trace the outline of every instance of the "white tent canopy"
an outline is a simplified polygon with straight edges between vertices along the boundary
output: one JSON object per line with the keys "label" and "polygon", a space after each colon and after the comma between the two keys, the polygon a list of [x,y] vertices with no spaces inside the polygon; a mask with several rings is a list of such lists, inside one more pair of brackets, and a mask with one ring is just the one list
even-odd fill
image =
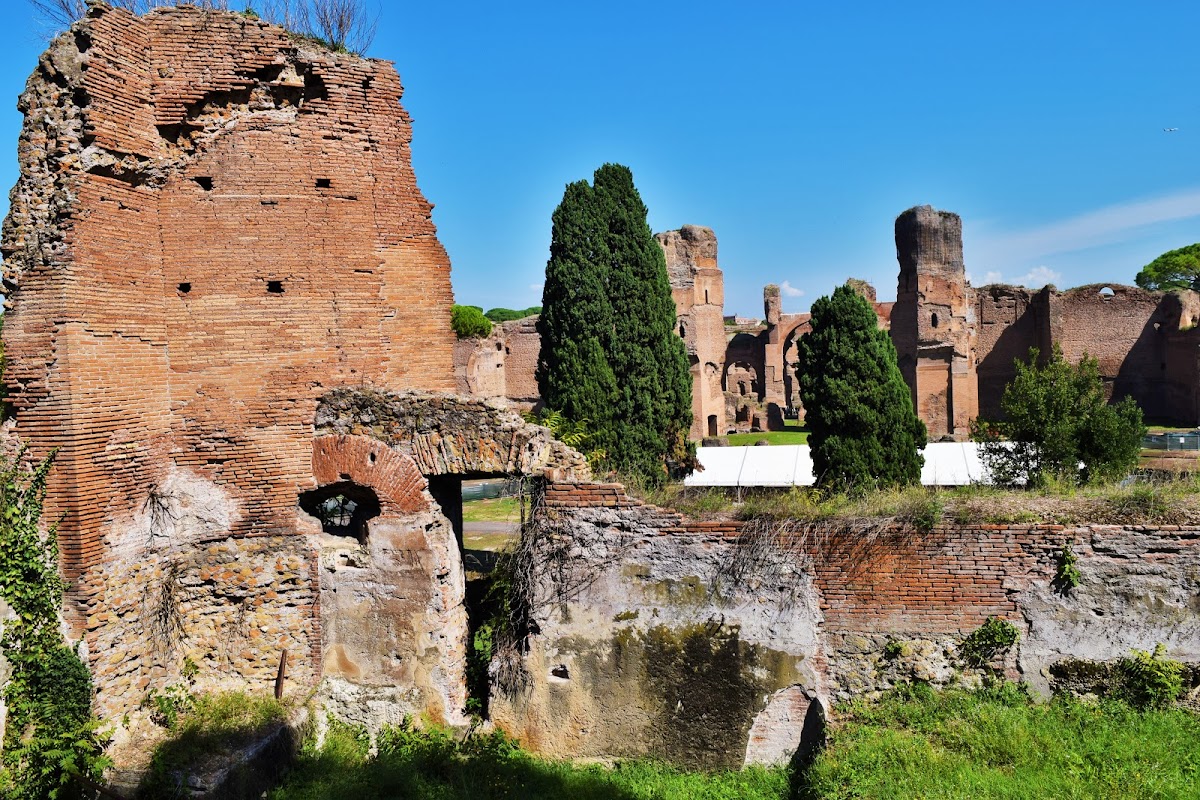
{"label": "white tent canopy", "polygon": [[[783,446],[713,447],[701,447],[696,451],[703,470],[695,472],[683,481],[687,486],[716,487],[812,486],[815,482],[810,448],[806,445]],[[921,477],[922,484],[933,486],[957,486],[987,481],[976,443],[931,443],[922,451],[925,459]]]}

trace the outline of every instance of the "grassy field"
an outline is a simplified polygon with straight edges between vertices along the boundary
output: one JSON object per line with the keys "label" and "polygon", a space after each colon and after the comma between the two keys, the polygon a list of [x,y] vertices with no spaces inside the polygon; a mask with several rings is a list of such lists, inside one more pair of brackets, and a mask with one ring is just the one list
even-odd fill
{"label": "grassy field", "polygon": [[789,796],[788,775],[784,769],[756,769],[713,774],[689,773],[651,762],[623,762],[614,767],[580,766],[535,758],[500,734],[476,736],[459,743],[446,731],[417,732],[403,728],[387,730],[378,737],[378,755],[369,757],[367,739],[361,731],[334,723],[319,750],[311,742],[304,747],[297,768],[285,783],[269,796],[274,800],[309,800],[411,798],[434,800],[488,800],[504,798],[531,800],[783,800]]}
{"label": "grassy field", "polygon": [[960,691],[935,693],[926,687],[903,687],[877,704],[856,703],[845,709],[843,723],[834,731],[829,745],[805,776],[806,791],[799,794],[812,800],[950,800],[956,798],[979,800],[1056,800],[1060,798],[1110,798],[1114,800],[1200,797],[1200,716],[1184,710],[1137,711],[1115,700],[1089,704],[1067,699],[1035,704],[1010,684],[1001,689],[972,694]]}
{"label": "grassy field", "polygon": [[795,420],[788,419],[784,420],[785,430],[754,433],[728,434],[729,446],[745,446],[752,445],[761,440],[767,441],[771,445],[794,445],[807,444],[809,433],[808,429],[802,426]]}
{"label": "grassy field", "polygon": [[501,497],[463,502],[463,516],[464,522],[507,522],[518,523],[520,519],[519,499],[515,497]]}
{"label": "grassy field", "polygon": [[766,441],[771,445],[800,445],[807,444],[809,433],[805,430],[787,430],[783,431],[773,431],[754,433],[728,434],[729,446],[746,446],[753,445],[760,441]]}
{"label": "grassy field", "polygon": [[502,798],[608,800],[790,800],[1048,800],[1062,798],[1102,798],[1114,800],[1200,798],[1200,716],[1184,710],[1138,711],[1115,701],[1089,703],[1068,699],[1036,703],[1014,684],[975,693],[960,691],[935,692],[925,686],[900,687],[877,703],[856,702],[839,709],[828,746],[805,773],[793,776],[784,768],[712,773],[689,772],[646,761],[619,762],[610,767],[543,760],[531,755],[500,734],[474,736],[461,743],[445,730],[388,729],[378,737],[378,755],[370,756],[365,732],[334,722],[320,749],[308,742],[287,782],[269,796],[274,800],[320,800],[347,797],[363,800],[404,797],[444,800]]}

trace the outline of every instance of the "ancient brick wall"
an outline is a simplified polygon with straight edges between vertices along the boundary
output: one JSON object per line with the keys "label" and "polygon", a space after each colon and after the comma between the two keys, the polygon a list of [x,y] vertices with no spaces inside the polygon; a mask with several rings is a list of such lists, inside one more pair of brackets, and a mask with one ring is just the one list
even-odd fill
{"label": "ancient brick wall", "polygon": [[1096,359],[1110,398],[1133,397],[1148,418],[1192,425],[1198,418],[1197,390],[1200,379],[1195,351],[1198,336],[1192,321],[1192,292],[1165,294],[1117,284],[1097,284],[1061,291],[1049,286],[1038,291],[999,284],[975,290],[977,327],[976,350],[981,416],[999,417],[1002,392],[1015,375],[1014,359],[1026,360],[1030,347],[1046,354],[1058,345],[1068,361],[1077,362],[1086,354]]}
{"label": "ancient brick wall", "polygon": [[725,402],[720,381],[724,370],[726,337],[723,316],[723,275],[717,263],[717,239],[712,230],[701,226],[688,225],[678,230],[656,234],[656,239],[664,251],[672,292],[676,307],[677,331],[687,346],[692,384],[693,421],[689,436],[693,439],[723,434],[727,427]]}
{"label": "ancient brick wall", "polygon": [[1170,419],[1176,416],[1169,404],[1167,358],[1168,327],[1166,314],[1161,310],[1163,294],[1128,286],[1095,284],[1050,295],[1050,325],[1054,343],[1060,346],[1066,359],[1075,363],[1086,354],[1097,360],[1112,399],[1131,396],[1136,399],[1146,415],[1153,419]]}
{"label": "ancient brick wall", "polygon": [[[494,719],[536,749],[557,755],[616,756],[650,755],[709,766],[786,761],[798,743],[802,719],[813,700],[829,703],[916,679],[942,685],[978,683],[982,675],[959,656],[959,644],[991,615],[1010,620],[1020,631],[1018,646],[992,665],[1046,693],[1054,665],[1076,657],[1109,662],[1162,642],[1176,660],[1200,661],[1200,529],[1174,526],[943,525],[923,532],[881,523],[696,522],[628,498],[618,485],[562,484],[547,487],[544,502],[548,538],[526,665],[530,682],[522,692],[493,698]],[[1083,581],[1069,592],[1055,581],[1059,558],[1069,543]],[[574,537],[571,549],[553,548],[554,531],[570,529]]]}
{"label": "ancient brick wall", "polygon": [[19,155],[22,170],[4,232],[5,278],[12,286],[4,334],[9,366],[5,376],[21,434],[35,458],[61,447],[50,485],[48,517],[66,512],[60,535],[65,572],[73,580],[104,559],[104,537],[139,511],[172,464],[224,489],[241,509],[230,531],[236,535],[290,534],[295,529],[295,495],[311,479],[308,446],[317,398],[332,386],[370,384],[440,390],[452,388],[449,265],[410,167],[410,121],[398,101],[403,89],[390,64],[335,54],[293,40],[282,30],[240,15],[168,7],[140,18],[100,5],[73,32],[54,41],[20,100],[26,118]]}
{"label": "ancient brick wall", "polygon": [[890,317],[890,332],[897,351],[901,371],[912,391],[915,412],[926,424],[931,442],[946,438],[963,441],[978,410],[978,386],[975,368],[975,310],[963,263],[961,219],[955,214],[923,206],[910,209],[896,218],[895,239],[900,268],[896,301]]}
{"label": "ancient brick wall", "polygon": [[[184,658],[198,664],[200,685],[265,689],[286,649],[292,688],[312,686],[326,668],[343,677],[356,658],[351,646],[330,657],[356,627],[326,594],[338,582],[322,562],[349,545],[328,546],[297,502],[302,493],[361,472],[342,450],[336,474],[321,473],[312,448],[320,398],[338,386],[441,390],[453,388],[449,264],[410,166],[410,120],[398,101],[403,89],[391,64],[327,51],[243,15],[172,6],[140,17],[93,3],[87,19],[53,42],[22,94],[21,173],[3,229],[6,379],[19,436],[36,459],[58,447],[44,519],[63,517],[58,536],[69,589],[67,615],[96,676],[102,714],[136,710],[147,689],[180,681]],[[374,526],[378,569],[367,577],[408,588],[398,613],[413,623],[374,636],[409,647],[417,665],[450,664],[424,681],[363,663],[364,683],[389,681],[408,694],[389,707],[448,718],[461,713],[462,609],[453,578],[457,550],[453,529],[429,498],[422,474],[406,488],[378,477],[383,508]],[[424,504],[414,509],[388,492],[419,494]]]}

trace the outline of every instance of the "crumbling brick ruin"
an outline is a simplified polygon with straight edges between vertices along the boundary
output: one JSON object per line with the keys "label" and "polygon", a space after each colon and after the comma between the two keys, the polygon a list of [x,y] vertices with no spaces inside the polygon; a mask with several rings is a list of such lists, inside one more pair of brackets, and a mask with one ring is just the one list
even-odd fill
{"label": "crumbling brick ruin", "polygon": [[[542,537],[533,636],[522,660],[530,679],[526,689],[494,698],[493,717],[545,753],[607,758],[645,755],[706,768],[787,762],[799,745],[809,709],[916,680],[936,685],[977,685],[990,671],[965,663],[958,646],[991,615],[1014,621],[1020,631],[1019,645],[988,666],[1043,693],[1060,684],[1072,663],[1094,674],[1135,648],[1150,649],[1161,641],[1176,660],[1200,662],[1200,550],[1195,526],[1037,525],[942,524],[922,532],[894,520],[699,522],[627,498],[620,486],[561,483],[546,487],[546,532],[570,531],[576,548],[554,550],[554,536]],[[1065,594],[1055,578],[1064,545],[1072,546],[1082,575],[1080,585]]]}
{"label": "crumbling brick ruin", "polygon": [[895,222],[896,249],[900,267],[896,302],[891,315],[891,335],[896,348],[900,369],[911,390],[915,410],[927,427],[931,442],[942,438],[965,439],[978,409],[974,343],[974,308],[963,265],[961,220],[958,215],[924,206],[905,211]]}
{"label": "crumbling brick ruin", "polygon": [[[736,431],[781,430],[785,416],[804,417],[796,383],[796,339],[809,331],[809,313],[782,314],[779,286],[764,287],[765,322],[727,326],[723,315],[724,277],[717,260],[717,239],[711,228],[686,224],[680,229],[655,234],[664,252],[677,315],[677,332],[686,344],[692,377],[693,421],[690,435],[695,441]],[[534,317],[495,326],[490,337],[460,339],[454,352],[456,391],[498,401],[522,410],[533,408],[541,401],[534,375],[540,346]],[[858,280],[860,292],[873,304],[883,330],[888,327],[892,303],[877,303],[873,287]]]}
{"label": "crumbling brick ruin", "polygon": [[[943,526],[920,532],[889,523],[856,527],[694,520],[632,500],[620,485],[593,483],[584,457],[480,394],[535,403],[536,333],[525,319],[457,351],[450,328],[450,270],[410,164],[411,129],[390,64],[331,52],[244,15],[171,6],[140,17],[91,1],[87,18],[52,43],[22,94],[21,173],[3,229],[6,379],[17,434],[35,460],[57,451],[44,520],[57,521],[68,594],[65,621],[95,677],[97,710],[105,719],[137,718],[148,691],[180,682],[186,660],[198,665],[197,688],[268,692],[285,656],[290,691],[345,719],[375,727],[408,717],[465,726],[467,618],[462,551],[461,480],[495,475],[528,479],[532,522],[522,533],[528,638],[493,664],[520,685],[494,681],[493,719],[536,751],[573,756],[657,755],[712,767],[786,760],[812,708],[909,678],[949,683],[961,637],[991,613],[1015,619],[1025,634],[1020,649],[997,666],[1044,689],[1063,655],[1110,659],[1161,640],[1180,658],[1200,658],[1198,532],[1184,526]],[[1031,343],[1096,354],[1115,394],[1131,393],[1153,413],[1196,415],[1198,296],[1088,287],[1067,293],[967,285],[956,216],[917,208],[898,223],[902,300],[874,307],[906,353],[920,410],[947,435],[958,436],[973,373],[997,386],[1007,358]],[[796,404],[787,378],[807,315],[784,315],[768,286],[765,324],[727,330],[719,321],[723,287],[712,230],[691,226],[661,235],[696,382],[696,432],[724,431],[731,394],[769,426]],[[1067,599],[1052,593],[1056,556],[1072,544],[1085,582]],[[1105,347],[1093,352],[1092,324],[1108,325]],[[891,640],[903,641],[901,658],[883,660]]]}
{"label": "crumbling brick ruin", "polygon": [[55,520],[69,592],[66,618],[96,676],[99,709],[108,717],[136,709],[149,689],[178,681],[184,657],[198,663],[200,687],[268,688],[286,650],[290,680],[301,687],[322,683],[329,705],[350,719],[420,713],[451,722],[462,720],[466,631],[456,492],[463,475],[587,476],[584,460],[509,412],[438,393],[454,387],[449,264],[410,165],[411,128],[398,75],[389,63],[331,52],[243,14],[171,6],[140,17],[93,2],[86,18],[50,45],[21,98],[20,176],[3,230],[6,384],[18,434],[35,460],[57,450],[44,519]]}
{"label": "crumbling brick ruin", "polygon": [[[967,280],[962,247],[962,223],[958,215],[924,206],[911,208],[896,219],[895,230],[899,273],[896,302],[878,302],[874,288],[862,281],[850,280],[875,309],[881,329],[890,330],[903,376],[910,387],[918,416],[926,423],[930,440],[966,440],[975,416],[997,417],[1003,388],[1015,376],[1014,358],[1025,359],[1031,346],[1048,355],[1057,344],[1071,362],[1087,354],[1097,359],[1111,398],[1133,396],[1149,419],[1190,425],[1200,422],[1200,362],[1194,354],[1200,343],[1200,294],[1188,291],[1160,293],[1127,286],[1095,284],[1065,291],[994,285],[974,289]],[[764,287],[764,320],[717,327],[723,299],[723,276],[716,262],[716,237],[709,228],[687,226],[656,235],[666,254],[681,336],[688,346],[693,376],[693,439],[735,432],[782,429],[784,417],[804,418],[796,381],[796,340],[810,330],[810,314],[783,314],[779,286]],[[505,324],[488,339],[460,341],[455,353],[458,390],[531,408],[539,401],[534,373],[539,345],[533,318]]]}
{"label": "crumbling brick ruin", "polygon": [[918,414],[926,423],[931,441],[941,438],[965,439],[974,416],[998,417],[1003,389],[1015,376],[1014,359],[1026,359],[1031,347],[1048,356],[1057,345],[1067,360],[1075,363],[1086,354],[1096,359],[1110,398],[1134,397],[1148,419],[1187,425],[1200,423],[1200,366],[1195,355],[1200,344],[1200,295],[1192,291],[1153,292],[1130,286],[1097,284],[1061,291],[1050,285],[1037,290],[1005,285],[990,285],[974,289],[967,281],[962,256],[961,221],[957,215],[923,206],[907,210],[896,221],[897,253],[901,268],[891,330],[903,374],[913,391]]}
{"label": "crumbling brick ruin", "polygon": [[692,439],[724,434],[725,400],[722,392],[721,380],[725,359],[726,340],[723,316],[724,290],[723,275],[717,264],[717,238],[710,228],[688,225],[678,230],[656,234],[656,239],[664,251],[671,288],[676,307],[677,329],[687,348],[692,382],[693,423],[690,433]]}

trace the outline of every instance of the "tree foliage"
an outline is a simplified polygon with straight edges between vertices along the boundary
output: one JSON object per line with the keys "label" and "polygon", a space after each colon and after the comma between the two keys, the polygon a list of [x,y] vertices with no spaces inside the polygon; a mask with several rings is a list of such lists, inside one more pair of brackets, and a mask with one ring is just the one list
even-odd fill
{"label": "tree foliage", "polygon": [[994,481],[1000,484],[1038,486],[1050,480],[1065,480],[1072,484],[1120,478],[1136,466],[1145,430],[1141,410],[1130,396],[1113,405],[1108,404],[1096,360],[1085,355],[1077,366],[1066,362],[1057,345],[1047,362],[1039,363],[1039,350],[1031,348],[1027,362],[1015,361],[1016,375],[1006,387],[1001,402],[1002,420],[975,420],[971,436],[981,444],[981,456]]}
{"label": "tree foliage", "polygon": [[591,421],[594,447],[607,453],[608,463],[617,470],[656,484],[666,476],[669,465],[689,467],[694,459],[694,446],[686,440],[691,421],[691,386],[686,349],[675,332],[675,311],[663,254],[646,223],[647,212],[627,167],[607,163],[595,172],[592,185],[583,180],[567,186],[562,202],[553,214],[551,250],[538,325],[541,341],[537,378],[544,402],[570,419]]}
{"label": "tree foliage", "polygon": [[[358,53],[364,52],[374,40],[379,15],[370,13],[361,0],[238,0],[233,5],[243,6],[245,14],[280,25],[297,34],[319,40],[334,50]],[[55,27],[64,28],[84,17],[87,11],[86,0],[28,0],[40,16]],[[230,10],[231,0],[106,0],[111,6],[125,9],[137,14],[143,14],[160,7],[188,4],[211,10]]]}
{"label": "tree foliage", "polygon": [[542,306],[533,306],[519,310],[500,307],[491,309],[486,312],[485,316],[493,322],[498,323],[522,319],[540,314],[542,310]]}
{"label": "tree foliage", "polygon": [[1145,289],[1161,291],[1183,289],[1200,290],[1200,242],[1162,254],[1136,274],[1135,282],[1138,286]]}
{"label": "tree foliage", "polygon": [[860,491],[868,488],[912,484],[919,481],[923,459],[919,451],[926,443],[926,427],[914,412],[910,391],[899,370],[895,349],[888,334],[879,328],[873,307],[847,283],[812,304],[811,332],[798,340],[800,396],[810,430],[809,443],[819,486],[837,491]]}
{"label": "tree foliage", "polygon": [[483,313],[482,307],[463,305],[453,305],[451,316],[451,325],[458,338],[479,338],[489,336],[493,327],[492,323]]}

